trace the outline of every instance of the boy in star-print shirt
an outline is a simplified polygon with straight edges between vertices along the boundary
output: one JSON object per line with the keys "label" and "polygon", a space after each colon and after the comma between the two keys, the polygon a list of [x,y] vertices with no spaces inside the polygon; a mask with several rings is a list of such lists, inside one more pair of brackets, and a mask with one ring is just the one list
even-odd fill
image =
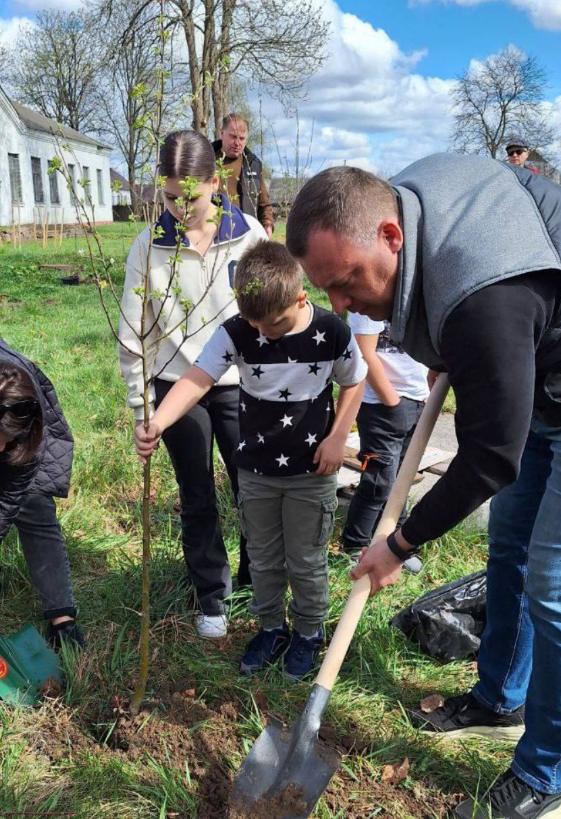
{"label": "boy in star-print shirt", "polygon": [[[283,245],[262,241],[241,257],[234,277],[239,313],[217,329],[194,364],[173,387],[155,413],[148,430],[139,427],[135,433],[137,450],[143,459],[152,453],[163,431],[190,410],[233,363],[238,366],[240,377],[240,439],[236,454],[240,485],[238,503],[242,528],[247,536],[254,596],[249,610],[261,620],[261,630],[249,643],[239,668],[248,676],[276,661],[285,652],[285,673],[298,679],[312,670],[323,639],[323,627],[328,605],[327,547],[336,508],[336,473],[343,461],[345,442],[361,403],[366,367],[350,328],[334,314],[308,302],[303,286],[302,271]],[[285,620],[285,595],[289,580],[293,597],[290,607],[294,626],[292,636]],[[333,380],[340,386],[336,410],[333,401]]]}

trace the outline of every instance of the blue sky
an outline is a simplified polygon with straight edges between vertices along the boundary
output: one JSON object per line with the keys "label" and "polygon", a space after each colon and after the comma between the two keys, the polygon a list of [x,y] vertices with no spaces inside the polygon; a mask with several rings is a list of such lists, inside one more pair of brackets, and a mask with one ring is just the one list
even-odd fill
{"label": "blue sky", "polygon": [[[331,23],[330,57],[310,83],[306,97],[296,102],[298,120],[294,110],[284,110],[278,101],[253,89],[248,94],[255,110],[262,109],[267,139],[266,160],[276,169],[293,164],[298,121],[300,143],[305,154],[311,144],[311,171],[343,161],[390,175],[420,157],[448,148],[452,118],[450,96],[456,76],[465,70],[471,60],[481,60],[511,44],[538,58],[550,77],[546,100],[560,137],[550,149],[561,161],[561,0],[312,0]],[[78,8],[82,0],[0,0],[0,38],[12,42],[18,19],[45,7]]]}
{"label": "blue sky", "polygon": [[[548,74],[549,82],[546,95],[560,137],[550,150],[561,159],[561,0],[336,0],[317,0],[332,23],[331,58],[310,85],[309,98],[300,105],[301,131],[314,122],[314,141],[319,147],[313,166],[345,161],[388,174],[425,155],[448,148],[452,121],[450,96],[455,78],[467,68],[472,60],[482,60],[511,44],[537,58]],[[290,146],[290,121],[286,120],[287,145]],[[273,104],[269,109],[273,117],[275,109]]]}
{"label": "blue sky", "polygon": [[513,44],[539,59],[550,75],[552,96],[561,95],[561,61],[559,57],[561,45],[561,30],[547,30],[536,28],[526,12],[502,0],[469,6],[434,1],[412,5],[406,0],[340,0],[339,5],[342,10],[357,15],[377,28],[383,28],[407,52],[427,49],[428,53],[418,68],[425,75],[452,77],[462,72],[472,59],[482,59]]}

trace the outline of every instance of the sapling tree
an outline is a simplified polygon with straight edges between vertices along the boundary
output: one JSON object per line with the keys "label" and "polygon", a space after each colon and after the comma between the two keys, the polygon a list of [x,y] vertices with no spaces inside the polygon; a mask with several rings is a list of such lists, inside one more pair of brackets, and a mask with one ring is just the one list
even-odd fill
{"label": "sapling tree", "polygon": [[[180,282],[181,250],[188,219],[194,208],[193,203],[198,196],[198,179],[188,178],[179,180],[183,195],[175,204],[183,215],[176,225],[176,243],[168,258],[169,276],[165,290],[151,290],[150,279],[152,241],[163,236],[163,230],[157,223],[161,193],[166,181],[159,168],[159,149],[163,139],[163,110],[164,88],[170,74],[165,64],[170,34],[163,0],[154,0],[160,11],[156,19],[157,31],[155,82],[151,90],[141,83],[133,91],[141,113],[134,126],[144,131],[143,138],[152,146],[155,159],[151,175],[154,193],[150,218],[150,240],[139,286],[133,289],[139,301],[140,322],[132,321],[123,308],[114,276],[114,260],[107,255],[95,219],[95,208],[88,193],[89,180],[81,173],[74,189],[69,163],[80,166],[69,145],[64,143],[60,134],[55,134],[57,145],[56,155],[50,164],[49,172],[62,174],[69,190],[74,190],[77,218],[86,242],[90,268],[99,292],[102,309],[111,332],[121,347],[140,361],[142,372],[144,426],[148,428],[150,416],[150,387],[171,362],[184,342],[198,332],[203,324],[195,324],[191,321],[193,314],[202,304],[214,284],[219,268],[218,253],[209,273],[204,291],[196,301],[191,301],[183,294]],[[142,612],[140,642],[140,662],[138,678],[129,709],[133,715],[138,713],[145,693],[149,668],[150,593],[150,562],[151,540],[150,510],[151,466],[149,457],[143,467],[142,518]],[[156,358],[163,341],[178,330],[182,341],[168,361],[156,368]],[[220,265],[226,264],[231,252],[230,243],[233,227],[230,209],[218,205],[214,218],[217,226],[223,218],[230,219],[230,228]],[[125,323],[131,331],[134,343],[125,344],[120,337],[118,325],[114,317],[115,306],[121,323]],[[215,315],[205,316],[204,323],[216,320],[228,305],[224,305]],[[140,223],[134,214],[129,218],[140,233]],[[179,321],[164,318],[178,312],[181,317]],[[223,177],[228,174],[219,164],[217,174]],[[204,82],[211,83],[214,79],[208,75]],[[151,302],[152,312],[147,310]]]}

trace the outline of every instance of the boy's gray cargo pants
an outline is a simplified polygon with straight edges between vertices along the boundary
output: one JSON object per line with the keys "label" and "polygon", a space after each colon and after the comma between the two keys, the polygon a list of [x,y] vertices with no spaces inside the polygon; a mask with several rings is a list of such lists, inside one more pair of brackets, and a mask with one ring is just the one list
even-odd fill
{"label": "boy's gray cargo pants", "polygon": [[248,540],[248,549],[254,596],[249,611],[259,617],[263,628],[270,629],[281,626],[285,618],[285,595],[289,582],[292,591],[291,612],[295,629],[304,636],[314,636],[327,616],[329,596],[328,588],[327,545],[332,531],[337,503],[336,493],[337,475],[319,476],[314,473],[283,477],[261,475],[239,469],[239,503],[241,527]]}

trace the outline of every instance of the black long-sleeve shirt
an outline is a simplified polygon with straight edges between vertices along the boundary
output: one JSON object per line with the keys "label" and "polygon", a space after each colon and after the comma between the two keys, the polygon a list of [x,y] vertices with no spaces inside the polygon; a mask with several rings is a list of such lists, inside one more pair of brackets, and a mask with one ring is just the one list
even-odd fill
{"label": "black long-sleeve shirt", "polygon": [[[404,538],[414,545],[438,538],[462,520],[486,500],[517,478],[536,398],[536,381],[540,382],[540,359],[555,359],[561,363],[561,272],[548,270],[511,278],[484,288],[469,296],[450,314],[443,327],[441,355],[456,397],[457,408],[455,417],[458,451],[445,474],[413,509],[402,530]],[[552,367],[557,373],[561,370],[558,362]]]}

